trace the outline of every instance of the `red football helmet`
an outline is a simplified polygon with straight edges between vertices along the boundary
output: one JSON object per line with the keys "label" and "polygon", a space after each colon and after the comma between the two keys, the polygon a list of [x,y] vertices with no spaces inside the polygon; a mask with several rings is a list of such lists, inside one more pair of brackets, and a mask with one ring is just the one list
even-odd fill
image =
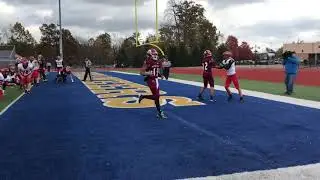
{"label": "red football helmet", "polygon": [[205,50],[203,54],[204,58],[212,57],[212,52],[209,50]]}
{"label": "red football helmet", "polygon": [[150,49],[147,51],[147,56],[152,58],[153,60],[157,61],[158,59],[158,51],[157,53],[156,49],[152,49],[154,48]]}
{"label": "red football helmet", "polygon": [[28,66],[29,62],[28,60],[24,58],[24,60],[23,58],[21,62],[23,66],[25,68],[29,67]]}

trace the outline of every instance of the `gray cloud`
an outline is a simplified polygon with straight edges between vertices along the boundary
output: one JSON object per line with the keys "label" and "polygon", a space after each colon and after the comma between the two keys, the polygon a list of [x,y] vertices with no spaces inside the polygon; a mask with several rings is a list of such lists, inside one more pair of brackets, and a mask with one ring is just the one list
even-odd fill
{"label": "gray cloud", "polygon": [[21,6],[28,5],[32,6],[35,5],[47,5],[58,4],[58,1],[56,0],[0,0],[3,2],[7,3],[11,5],[17,5]]}
{"label": "gray cloud", "polygon": [[[130,5],[128,6],[133,6],[134,2],[133,0],[106,0],[108,1],[104,0],[82,0],[83,2],[92,3],[102,4],[106,5],[107,3],[107,5],[120,6],[125,6]],[[139,4],[140,5],[146,3],[144,2],[152,1],[150,0],[138,0]]]}
{"label": "gray cloud", "polygon": [[239,33],[243,36],[253,35],[257,36],[266,37],[270,36],[282,38],[280,37],[286,37],[291,36],[297,33],[312,30],[319,30],[320,28],[320,21],[317,19],[299,19],[294,21],[274,22],[271,21],[263,22],[250,26],[242,27],[239,29]]}
{"label": "gray cloud", "polygon": [[266,1],[264,0],[208,0],[209,4],[213,6],[217,9],[221,9],[229,7],[235,5],[249,4],[254,3],[258,3]]}
{"label": "gray cloud", "polygon": [[[62,16],[63,14],[62,25],[67,28],[73,29],[78,32],[72,32],[78,36],[89,37],[85,32],[92,33],[100,31],[113,32],[129,35],[135,31],[134,27],[133,8],[133,0],[62,0]],[[233,27],[227,27],[237,36],[244,37],[248,40],[259,41],[263,41],[269,37],[274,37],[283,40],[300,32],[304,31],[320,29],[320,20],[300,19],[293,21],[276,22],[271,20],[259,23],[251,26]],[[4,16],[0,15],[0,21],[1,27],[6,26],[17,21],[22,22],[25,26],[36,25],[40,25],[43,23],[58,23],[57,0],[4,0],[9,4],[14,5],[18,8],[14,16]],[[264,0],[209,0],[210,5],[221,8],[248,3],[262,2]],[[147,8],[141,8],[140,12],[145,14],[139,17],[139,30],[154,29],[154,16],[148,15]],[[53,17],[42,17],[35,12],[38,10],[53,10]],[[151,0],[139,0],[141,4]],[[107,17],[104,19],[98,19],[102,17]],[[14,4],[19,3],[19,7]]]}
{"label": "gray cloud", "polygon": [[290,42],[295,41],[299,38],[300,40],[311,41],[315,41],[319,39],[304,39],[301,37],[299,37],[299,33],[304,32],[313,31],[317,31],[318,37],[320,37],[320,21],[315,19],[298,19],[293,21],[279,21],[281,22],[273,21],[267,21],[261,22],[257,24],[248,26],[236,27],[233,28],[233,34],[231,34],[241,38],[242,41],[249,41],[257,43],[261,43],[267,46],[275,48],[281,47],[285,42]]}
{"label": "gray cloud", "polygon": [[[133,0],[61,0],[61,4],[73,4],[73,6],[76,5],[78,6],[80,4],[97,4],[102,5],[121,6],[133,6],[134,2]],[[20,5],[42,5],[49,6],[51,5],[58,4],[58,0],[1,0],[9,4]],[[142,5],[147,2],[152,0],[139,0],[139,5]]]}
{"label": "gray cloud", "polygon": [[[121,33],[126,32],[134,33],[134,17],[133,0],[110,0],[106,1],[98,0],[93,0],[95,3],[90,0],[62,0],[62,25],[65,27],[75,27],[87,29],[91,31],[98,31],[117,32]],[[25,26],[46,23],[58,23],[58,15],[57,0],[48,0],[44,1],[40,0],[16,0],[12,1],[6,0],[8,4],[17,3],[21,1],[22,5],[16,6],[18,10],[16,15],[18,19],[11,17],[11,21],[8,19],[0,17],[0,24],[4,24],[13,23],[17,20],[22,22]],[[139,17],[139,29],[146,29],[154,27],[154,17],[144,15]],[[53,17],[42,17],[35,12],[38,10],[53,10]],[[140,4],[148,1],[150,0],[139,0]],[[100,18],[105,17],[105,20]],[[49,4],[54,2],[56,4]],[[141,13],[143,13],[141,8]]]}

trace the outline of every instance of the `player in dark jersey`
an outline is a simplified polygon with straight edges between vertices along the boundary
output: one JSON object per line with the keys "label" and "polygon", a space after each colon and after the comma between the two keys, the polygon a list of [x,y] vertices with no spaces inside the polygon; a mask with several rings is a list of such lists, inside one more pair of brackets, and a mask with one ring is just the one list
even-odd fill
{"label": "player in dark jersey", "polygon": [[154,100],[158,113],[157,117],[163,119],[163,118],[167,118],[161,109],[160,102],[160,90],[159,86],[158,77],[163,77],[161,74],[162,63],[159,60],[157,51],[155,49],[151,49],[147,51],[147,57],[140,72],[141,75],[145,76],[145,80],[152,93],[152,95],[140,95],[139,98],[139,104],[143,99],[147,99]]}
{"label": "player in dark jersey", "polygon": [[215,101],[213,97],[214,97],[214,79],[212,73],[212,69],[214,66],[214,62],[212,56],[212,54],[210,50],[205,50],[207,51],[204,51],[202,62],[203,74],[203,80],[204,86],[200,88],[200,91],[198,97],[199,100],[204,100],[202,95],[203,95],[204,90],[208,87],[208,83],[210,86],[210,101]]}
{"label": "player in dark jersey", "polygon": [[45,72],[45,62],[43,57],[40,53],[38,56],[39,70],[40,75],[41,79],[45,82],[47,82],[47,78]]}

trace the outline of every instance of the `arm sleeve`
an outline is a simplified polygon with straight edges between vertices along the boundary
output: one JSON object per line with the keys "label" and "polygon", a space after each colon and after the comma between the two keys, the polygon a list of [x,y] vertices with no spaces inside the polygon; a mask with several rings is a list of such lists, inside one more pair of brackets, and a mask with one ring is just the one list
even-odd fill
{"label": "arm sleeve", "polygon": [[163,68],[164,67],[160,68],[159,72],[158,77],[162,77],[163,73]]}
{"label": "arm sleeve", "polygon": [[4,77],[2,73],[0,73],[0,81],[4,81]]}
{"label": "arm sleeve", "polygon": [[294,64],[298,64],[299,63],[299,59],[297,57],[291,56],[293,57],[289,57],[287,58],[287,62]]}
{"label": "arm sleeve", "polygon": [[284,58],[282,64],[285,65],[287,61],[287,58]]}
{"label": "arm sleeve", "polygon": [[229,68],[231,67],[234,62],[235,64],[235,61],[234,60],[230,60],[228,64],[224,66],[226,67],[223,68],[227,69],[231,69]]}

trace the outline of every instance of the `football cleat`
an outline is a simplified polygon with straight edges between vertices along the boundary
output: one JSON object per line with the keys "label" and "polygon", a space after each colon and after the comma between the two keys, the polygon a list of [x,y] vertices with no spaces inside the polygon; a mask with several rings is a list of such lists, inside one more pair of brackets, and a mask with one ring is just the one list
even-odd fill
{"label": "football cleat", "polygon": [[162,119],[167,119],[167,117],[162,110],[159,114],[158,112],[157,118]]}
{"label": "football cleat", "polygon": [[139,105],[143,99],[143,96],[141,95],[139,95],[139,101],[138,99]]}
{"label": "football cleat", "polygon": [[212,102],[216,102],[216,100],[212,97],[214,96],[210,96],[210,101]]}
{"label": "football cleat", "polygon": [[197,98],[198,100],[203,101],[204,100],[202,96],[200,95],[198,95]]}

